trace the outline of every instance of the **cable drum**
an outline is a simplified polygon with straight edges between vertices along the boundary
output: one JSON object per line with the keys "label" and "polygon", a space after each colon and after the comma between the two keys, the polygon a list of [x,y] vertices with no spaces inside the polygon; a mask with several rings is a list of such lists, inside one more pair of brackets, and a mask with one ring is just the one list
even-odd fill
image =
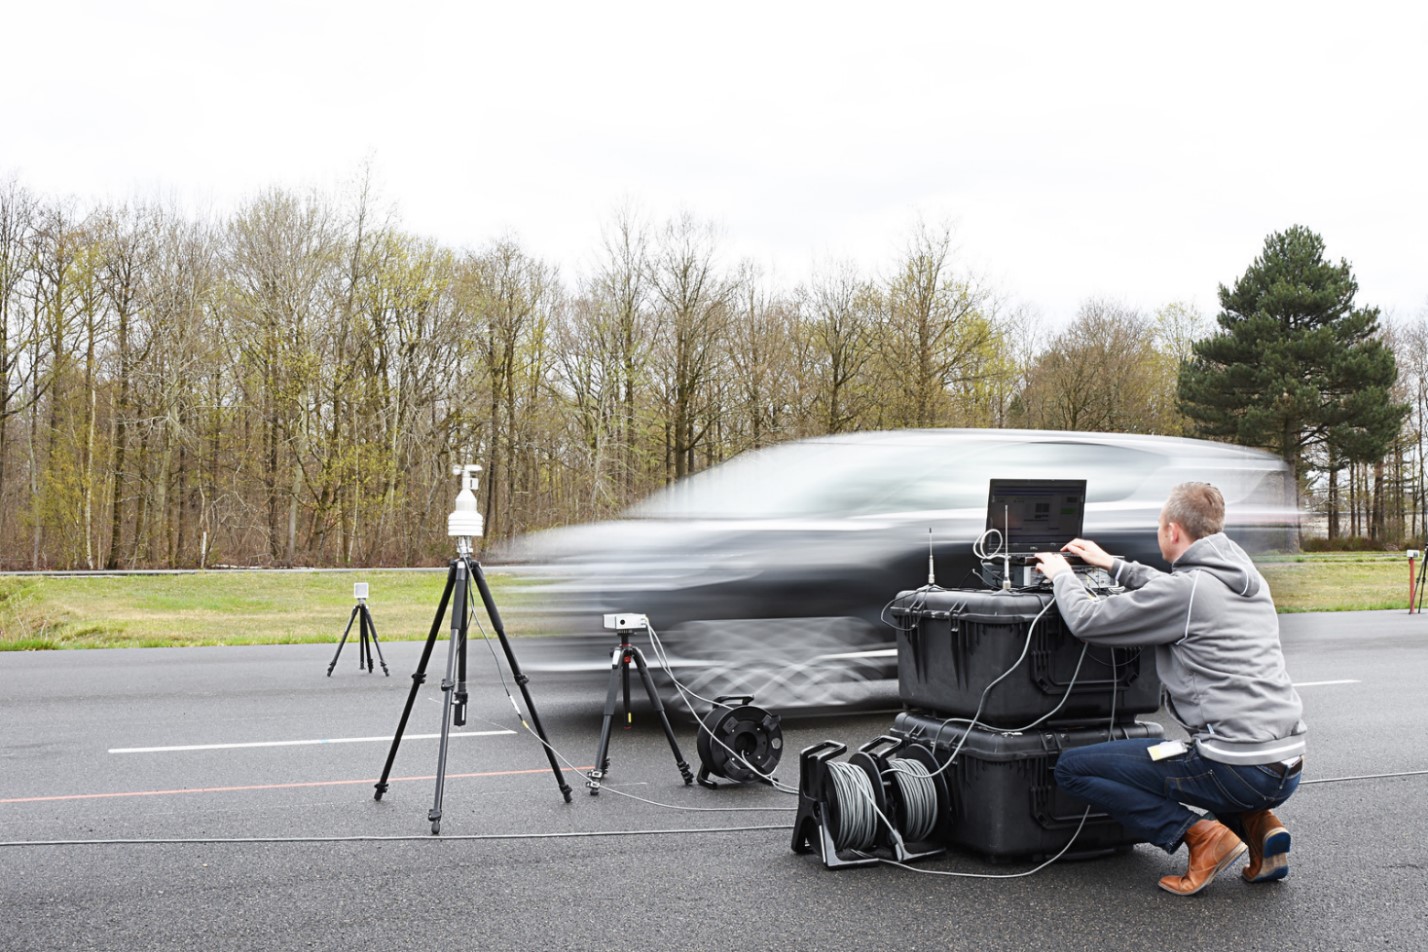
{"label": "cable drum", "polygon": [[897,802],[902,836],[909,842],[922,842],[930,839],[937,825],[939,804],[938,792],[931,773],[920,760],[895,758],[888,761],[888,771],[892,781],[892,792]]}
{"label": "cable drum", "polygon": [[910,841],[946,842],[952,831],[954,820],[953,786],[949,783],[942,764],[930,747],[920,743],[909,743],[897,752],[898,756],[890,760],[889,767],[898,772],[892,774],[892,789],[897,797],[903,818],[903,835]]}
{"label": "cable drum", "polygon": [[843,761],[828,761],[827,766],[830,786],[828,827],[838,850],[867,851],[875,845],[877,829],[874,788],[868,774],[858,766]]}
{"label": "cable drum", "polygon": [[769,782],[782,756],[783,738],[779,716],[752,705],[752,697],[719,697],[715,703],[720,706],[729,701],[741,702],[737,707],[717,706],[702,719],[697,739],[697,752],[702,765],[698,780],[702,786],[714,786],[708,778],[712,775],[741,783],[755,780]]}

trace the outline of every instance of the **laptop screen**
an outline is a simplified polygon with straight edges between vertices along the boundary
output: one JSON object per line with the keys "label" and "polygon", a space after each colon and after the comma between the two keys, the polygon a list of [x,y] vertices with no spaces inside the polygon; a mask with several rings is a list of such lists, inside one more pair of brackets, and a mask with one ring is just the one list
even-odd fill
{"label": "laptop screen", "polygon": [[987,519],[987,528],[1002,530],[1008,550],[1012,553],[1058,550],[1062,545],[1082,534],[1085,504],[1086,480],[1014,479],[991,479],[990,483]]}

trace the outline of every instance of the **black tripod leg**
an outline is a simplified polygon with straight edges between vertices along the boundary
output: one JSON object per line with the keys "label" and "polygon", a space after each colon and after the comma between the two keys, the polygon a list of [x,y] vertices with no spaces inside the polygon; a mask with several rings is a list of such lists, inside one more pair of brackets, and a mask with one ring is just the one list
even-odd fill
{"label": "black tripod leg", "polygon": [[631,699],[631,675],[629,662],[631,655],[626,655],[622,667],[623,699],[625,718],[624,730],[629,730],[632,726],[633,721]]}
{"label": "black tripod leg", "polygon": [[453,722],[455,726],[465,726],[467,706],[469,697],[467,686],[467,655],[469,619],[473,613],[469,584],[465,586],[468,598],[462,604],[462,623],[460,627],[460,640],[457,651],[457,672],[454,697],[454,707]]}
{"label": "black tripod leg", "polygon": [[359,625],[360,640],[359,669],[371,673],[373,669],[373,662],[371,652],[367,619],[365,611],[361,613]]}
{"label": "black tripod leg", "polygon": [[375,799],[379,801],[388,788],[388,781],[403,734],[421,686],[425,680],[425,674],[453,589],[456,563],[452,562],[434,619],[413,677],[413,683],[399,721],[387,759],[380,778],[376,785]]}
{"label": "black tripod leg", "polygon": [[614,651],[610,672],[599,740],[593,768],[590,774],[589,784],[591,796],[598,796],[601,781],[609,769],[608,751],[618,687],[620,670],[627,660],[622,646]]}
{"label": "black tripod leg", "polygon": [[364,617],[371,634],[372,645],[376,652],[378,660],[384,672],[384,676],[390,676],[390,673],[381,650],[374,621],[369,611],[364,604],[363,609]]}
{"label": "black tripod leg", "polygon": [[[1424,590],[1425,580],[1428,580],[1428,538],[1424,539],[1424,548],[1420,553],[1421,562],[1418,567],[1416,582],[1416,607],[1417,612],[1421,614],[1424,597]],[[1415,599],[1410,598],[1409,613],[1415,613]]]}
{"label": "black tripod leg", "polygon": [[353,623],[358,617],[359,606],[353,608],[353,613],[349,616],[349,621],[340,640],[332,660],[327,670],[327,676],[330,677],[334,669],[352,627]]}
{"label": "black tripod leg", "polygon": [[450,730],[453,720],[453,706],[455,702],[457,656],[464,653],[464,641],[467,624],[467,560],[459,559],[454,566],[455,578],[452,599],[452,619],[446,673],[441,685],[444,698],[434,800],[429,816],[433,834],[439,834],[444,794],[444,787]]}
{"label": "black tripod leg", "polygon": [[656,714],[662,726],[685,784],[691,784],[694,778],[689,766],[684,759],[666,712],[653,681],[643,654],[637,646],[630,649]]}
{"label": "black tripod leg", "polygon": [[571,803],[571,787],[566,783],[527,686],[528,678],[524,676],[506,635],[498,611],[479,562],[468,559],[472,567],[472,575],[476,583],[488,616],[501,644],[514,680],[519,686],[534,729],[545,750],[546,756],[565,801]]}

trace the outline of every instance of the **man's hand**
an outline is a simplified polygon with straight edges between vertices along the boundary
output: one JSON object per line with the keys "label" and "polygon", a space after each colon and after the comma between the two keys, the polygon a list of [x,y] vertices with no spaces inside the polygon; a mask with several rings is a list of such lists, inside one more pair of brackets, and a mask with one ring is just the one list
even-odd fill
{"label": "man's hand", "polygon": [[1113,566],[1115,559],[1094,542],[1078,538],[1072,540],[1062,547],[1062,551],[1079,557],[1088,564],[1097,567],[1108,570]]}
{"label": "man's hand", "polygon": [[1063,572],[1073,571],[1064,557],[1057,553],[1037,552],[1035,556],[1038,562],[1038,570],[1049,579],[1053,579]]}

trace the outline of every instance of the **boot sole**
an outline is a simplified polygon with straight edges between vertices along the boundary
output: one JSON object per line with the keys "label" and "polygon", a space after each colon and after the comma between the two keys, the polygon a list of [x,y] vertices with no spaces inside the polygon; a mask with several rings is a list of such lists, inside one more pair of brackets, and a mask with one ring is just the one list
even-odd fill
{"label": "boot sole", "polygon": [[1271,832],[1264,838],[1261,864],[1259,873],[1254,878],[1249,877],[1247,869],[1244,876],[1246,882],[1259,883],[1281,880],[1288,875],[1288,855],[1291,845],[1291,836],[1286,829],[1281,828]]}
{"label": "boot sole", "polygon": [[1175,895],[1184,896],[1194,895],[1206,888],[1222,871],[1248,852],[1248,848],[1242,841],[1237,847],[1222,857],[1210,874],[1197,888],[1187,891],[1181,891],[1166,885],[1163,881],[1159,883],[1160,888]]}

